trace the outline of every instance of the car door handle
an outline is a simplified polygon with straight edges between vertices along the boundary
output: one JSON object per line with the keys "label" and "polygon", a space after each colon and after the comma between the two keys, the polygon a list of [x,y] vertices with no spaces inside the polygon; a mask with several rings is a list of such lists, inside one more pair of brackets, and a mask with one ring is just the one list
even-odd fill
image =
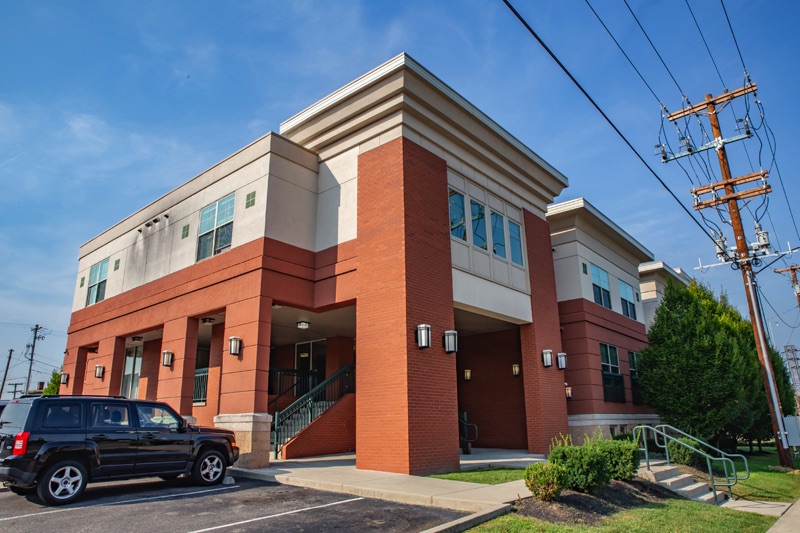
{"label": "car door handle", "polygon": [[96,435],[92,437],[91,436],[91,440],[98,441],[103,441],[108,439],[107,435],[101,434],[100,435]]}
{"label": "car door handle", "polygon": [[156,435],[152,433],[147,433],[143,435],[141,435],[141,438],[146,439],[155,439],[156,437]]}

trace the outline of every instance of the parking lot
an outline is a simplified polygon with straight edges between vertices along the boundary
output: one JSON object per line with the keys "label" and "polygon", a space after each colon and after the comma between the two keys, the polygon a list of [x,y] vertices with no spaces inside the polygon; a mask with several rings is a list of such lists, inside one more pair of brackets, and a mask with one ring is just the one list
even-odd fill
{"label": "parking lot", "polygon": [[332,530],[410,532],[421,531],[464,516],[457,512],[318,491],[247,479],[237,479],[235,484],[199,487],[181,479],[169,483],[156,478],[136,481],[90,484],[83,497],[76,504],[60,507],[44,507],[35,496],[18,496],[0,488],[0,531],[24,532],[108,532],[151,531],[166,532],[327,531]]}

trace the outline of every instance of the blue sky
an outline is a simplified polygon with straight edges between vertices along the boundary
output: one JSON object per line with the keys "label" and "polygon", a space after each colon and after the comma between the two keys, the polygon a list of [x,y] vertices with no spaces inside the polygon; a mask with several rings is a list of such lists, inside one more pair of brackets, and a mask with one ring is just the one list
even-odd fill
{"label": "blue sky", "polygon": [[[699,260],[714,263],[713,246],[637,160],[499,0],[315,1],[184,2],[172,1],[19,1],[0,4],[0,199],[0,372],[10,347],[15,350],[9,382],[23,381],[28,367],[20,355],[30,341],[30,327],[37,323],[49,328],[45,340],[38,342],[33,381],[45,380],[64,352],[80,244],[265,133],[278,130],[281,121],[404,50],[571,179],[559,201],[584,196],[672,267],[682,267],[746,310],[740,274],[723,265],[703,273],[693,270]],[[518,0],[513,3],[687,206],[691,205],[690,182],[675,162],[663,166],[653,154],[662,122],[659,107],[582,0]],[[800,166],[797,89],[800,49],[800,3],[789,0],[726,0],[725,5],[778,146],[778,163],[789,200],[797,202]],[[685,94],[694,102],[724,90],[683,0],[628,0]],[[590,0],[664,104],[672,111],[681,108],[681,95],[621,0]],[[717,0],[689,0],[728,89],[742,86],[743,70]],[[760,275],[767,316],[778,345],[800,342],[796,329],[800,316],[788,278],[769,272]],[[773,191],[762,222],[780,248],[800,244],[780,182],[773,171]],[[751,172],[740,143],[729,146],[734,176]],[[758,141],[750,140],[748,151],[758,170]],[[678,143],[674,128],[665,131],[674,148]],[[745,212],[745,228],[751,232],[753,219]],[[726,135],[733,135],[733,124],[723,124]],[[761,165],[771,162],[765,148]],[[800,264],[800,254],[787,261]]]}

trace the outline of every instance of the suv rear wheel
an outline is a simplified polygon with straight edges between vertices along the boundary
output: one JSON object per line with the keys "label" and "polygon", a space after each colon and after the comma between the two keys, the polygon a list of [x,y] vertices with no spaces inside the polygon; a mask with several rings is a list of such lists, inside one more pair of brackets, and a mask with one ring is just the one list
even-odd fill
{"label": "suv rear wheel", "polygon": [[48,505],[61,505],[69,503],[77,499],[83,492],[87,483],[87,472],[85,466],[77,460],[59,460],[48,467],[39,480],[37,488],[37,495]]}
{"label": "suv rear wheel", "polygon": [[226,468],[225,459],[221,452],[214,449],[210,449],[201,453],[194,465],[192,473],[193,478],[196,483],[202,485],[211,485],[219,483],[224,479]]}

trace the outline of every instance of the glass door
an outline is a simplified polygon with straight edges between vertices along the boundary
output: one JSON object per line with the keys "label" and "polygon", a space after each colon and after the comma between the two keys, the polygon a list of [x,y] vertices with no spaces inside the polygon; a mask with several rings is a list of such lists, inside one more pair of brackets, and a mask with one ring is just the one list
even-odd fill
{"label": "glass door", "polygon": [[126,356],[122,379],[120,394],[130,399],[134,399],[138,398],[138,388],[141,369],[142,349],[142,345],[131,347],[126,350]]}

